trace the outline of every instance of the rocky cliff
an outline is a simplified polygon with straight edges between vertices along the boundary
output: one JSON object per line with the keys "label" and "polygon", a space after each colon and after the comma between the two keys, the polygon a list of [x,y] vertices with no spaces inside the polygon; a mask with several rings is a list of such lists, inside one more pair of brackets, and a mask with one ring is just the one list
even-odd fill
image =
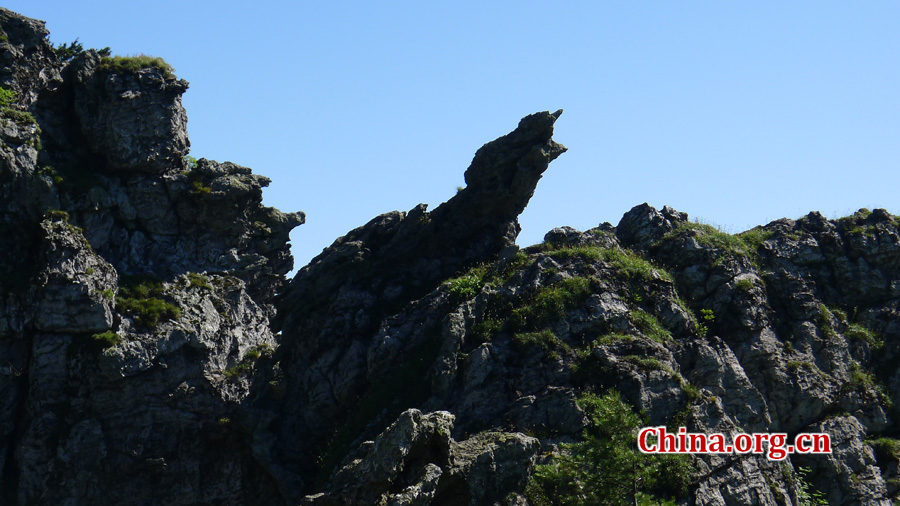
{"label": "rocky cliff", "polygon": [[[304,221],[303,213],[284,213],[260,204],[267,179],[235,164],[191,159],[180,96],[188,87],[161,59],[112,57],[92,50],[59,53],[49,44],[43,23],[0,9],[0,367],[0,504],[293,504],[327,505],[760,504],[890,504],[900,491],[896,406],[900,399],[900,219],[879,208],[831,221],[814,212],[798,220],[782,219],[735,236],[689,220],[685,213],[639,204],[618,222],[582,232],[566,227],[550,230],[542,244],[519,249],[517,220],[550,163],[566,149],[551,138],[561,112],[528,115],[511,133],[480,147],[465,174],[467,187],[430,213],[425,206],[379,216],[335,241],[290,280],[289,231]],[[670,458],[640,454],[634,447],[634,428],[663,425],[702,433],[828,433],[833,441],[831,454],[793,454],[778,462],[762,454],[701,454]]]}

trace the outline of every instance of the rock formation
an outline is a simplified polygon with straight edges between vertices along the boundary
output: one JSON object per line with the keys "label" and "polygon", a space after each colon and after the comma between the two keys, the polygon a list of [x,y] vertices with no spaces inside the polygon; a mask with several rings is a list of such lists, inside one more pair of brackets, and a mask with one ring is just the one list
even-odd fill
{"label": "rock formation", "polygon": [[[479,148],[466,174],[467,187],[430,213],[424,206],[379,216],[334,242],[290,280],[289,230],[304,222],[303,213],[284,213],[260,204],[268,180],[232,163],[190,159],[181,95],[188,87],[160,62],[110,58],[90,49],[61,59],[47,41],[43,23],[0,9],[0,400],[0,504],[535,505],[587,501],[598,482],[612,505],[619,489],[648,504],[671,498],[675,504],[809,505],[817,497],[835,505],[890,505],[900,492],[897,417],[900,389],[900,218],[880,208],[831,221],[815,212],[797,220],[782,219],[734,236],[692,221],[683,212],[639,204],[619,221],[582,232],[565,226],[549,231],[542,244],[519,249],[517,220],[550,162],[566,150],[551,139],[560,112],[529,115],[509,134]],[[793,454],[778,462],[760,454],[698,454],[679,460],[646,461],[623,441],[634,423],[708,433],[828,433],[833,441],[831,454]],[[610,448],[579,469],[577,449]]]}

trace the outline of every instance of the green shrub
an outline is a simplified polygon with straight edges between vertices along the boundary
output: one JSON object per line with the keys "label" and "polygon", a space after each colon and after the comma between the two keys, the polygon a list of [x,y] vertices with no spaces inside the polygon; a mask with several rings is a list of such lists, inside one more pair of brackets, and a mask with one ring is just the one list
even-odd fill
{"label": "green shrub", "polygon": [[116,309],[132,317],[137,325],[151,328],[155,327],[162,321],[167,321],[180,318],[181,314],[179,308],[161,298],[164,294],[163,285],[158,281],[147,278],[131,278],[125,280],[124,286],[120,288],[119,295],[116,299]]}
{"label": "green shrub", "polygon": [[658,342],[663,343],[672,339],[671,333],[661,325],[657,318],[647,312],[640,310],[635,310],[630,313],[630,318],[633,324],[646,336]]}
{"label": "green shrub", "polygon": [[153,298],[137,299],[121,297],[117,299],[117,309],[133,317],[136,324],[150,328],[155,327],[162,321],[167,321],[180,318],[180,312],[179,308],[170,303],[158,298]]}
{"label": "green shrub", "polygon": [[666,366],[655,357],[647,357],[636,355],[627,355],[622,357],[622,359],[635,365],[645,371],[665,371],[674,374],[673,371]]}
{"label": "green shrub", "polygon": [[[77,37],[72,43],[64,43],[53,48],[56,55],[60,62],[64,63],[74,58],[80,54],[86,52],[83,46]],[[109,57],[111,53],[109,46],[95,51],[102,57]]]}
{"label": "green shrub", "polygon": [[842,391],[857,391],[863,393],[869,391],[873,391],[881,403],[886,407],[892,407],[893,403],[885,388],[877,379],[873,373],[867,370],[857,362],[851,362],[850,377],[849,381],[843,385]]}
{"label": "green shrub", "polygon": [[530,348],[539,348],[546,354],[552,358],[559,358],[559,351],[568,352],[570,347],[549,330],[544,330],[536,332],[515,333],[511,342],[521,350],[524,351]]}
{"label": "green shrub", "polygon": [[191,184],[192,192],[196,195],[208,195],[212,192],[211,187],[205,186],[202,182],[198,181],[193,181]]}
{"label": "green shrub", "polygon": [[206,276],[200,274],[192,273],[187,273],[187,277],[191,287],[197,287],[212,290],[212,286],[210,285],[209,280]]}
{"label": "green shrub", "polygon": [[760,227],[755,228],[736,235],[744,244],[746,248],[746,252],[750,255],[752,261],[756,264],[758,264],[759,256],[758,252],[764,241],[771,239],[774,235],[774,231],[764,229]]}
{"label": "green shrub", "polygon": [[846,336],[849,338],[865,342],[875,348],[881,348],[884,344],[884,340],[879,338],[878,334],[861,324],[850,323],[846,331]]}
{"label": "green shrub", "polygon": [[630,341],[635,339],[635,337],[631,335],[618,333],[610,333],[602,336],[598,338],[595,342],[596,345],[607,345],[612,344],[616,342],[623,341]]}
{"label": "green shrub", "polygon": [[234,378],[248,373],[252,370],[253,366],[253,362],[245,357],[245,359],[241,361],[237,364],[233,366],[226,368],[223,372],[226,378]]}
{"label": "green shrub", "polygon": [[94,334],[92,336],[92,341],[98,345],[103,348],[107,348],[115,346],[121,343],[123,341],[123,337],[114,332],[110,331],[106,331],[106,332]]}
{"label": "green shrub", "polygon": [[552,257],[557,259],[578,258],[590,262],[601,261],[611,264],[616,269],[622,272],[629,280],[647,283],[653,281],[654,277],[671,282],[672,278],[668,272],[655,266],[632,251],[618,248],[608,248],[597,246],[564,246],[556,248],[546,244],[541,247]]}
{"label": "green shrub", "polygon": [[66,211],[60,210],[50,210],[46,213],[46,217],[54,220],[58,220],[67,222],[69,219],[69,215]]}
{"label": "green shrub", "polygon": [[192,156],[188,155],[184,155],[183,158],[185,161],[187,165],[190,170],[194,170],[197,168],[198,164],[198,159]]}
{"label": "green shrub", "polygon": [[735,289],[748,293],[753,291],[754,285],[753,281],[747,278],[743,278],[735,281]]}
{"label": "green shrub", "polygon": [[580,277],[574,277],[565,279],[539,290],[532,300],[526,302],[523,306],[513,310],[510,316],[510,322],[514,331],[533,330],[539,330],[552,323],[563,318],[567,310],[575,307],[584,302],[591,292],[589,279]]}
{"label": "green shrub", "polygon": [[16,92],[10,89],[4,87],[0,87],[0,108],[7,108],[11,106],[15,102],[16,98]]}
{"label": "green shrub", "polygon": [[695,331],[696,331],[698,337],[705,338],[708,333],[708,328],[707,326],[703,324],[698,322],[695,327]]}
{"label": "green shrub", "polygon": [[474,325],[472,329],[472,333],[478,343],[482,343],[490,340],[502,330],[503,322],[497,318],[489,317],[485,317],[484,319]]}
{"label": "green shrub", "polygon": [[154,68],[159,70],[165,79],[174,78],[174,69],[160,57],[154,57],[142,54],[134,56],[105,56],[101,58],[101,64],[97,69],[104,72],[117,73],[129,73],[133,74],[145,68]]}
{"label": "green shrub", "polygon": [[889,463],[900,461],[900,440],[885,437],[865,441],[868,445],[872,447],[879,464],[883,466]]}
{"label": "green shrub", "polygon": [[54,184],[59,185],[64,183],[64,180],[57,172],[52,166],[45,166],[40,168],[37,172],[38,175],[45,175],[51,178]]}
{"label": "green shrub", "polygon": [[70,60],[84,51],[83,45],[80,43],[78,37],[72,42],[68,44],[64,43],[54,48],[55,53],[60,62],[65,62]]}
{"label": "green shrub", "polygon": [[824,304],[820,303],[818,305],[819,312],[816,318],[819,328],[827,338],[834,338],[836,334],[832,326],[832,322],[833,314]]}
{"label": "green shrub", "polygon": [[614,389],[601,396],[585,394],[578,401],[589,421],[581,440],[577,443],[561,445],[562,450],[550,464],[537,466],[532,483],[525,491],[533,504],[619,506],[658,503],[660,497],[686,497],[691,476],[694,470],[687,455],[643,454],[636,449],[637,429],[647,424],[620,397]]}
{"label": "green shrub", "polygon": [[807,475],[811,472],[810,468],[802,467],[798,467],[795,478],[798,502],[798,506],[819,506],[817,505],[827,506],[828,502],[825,498],[825,494],[817,490],[808,482]]}
{"label": "green shrub", "polygon": [[[37,125],[37,121],[31,113],[12,108],[13,107],[5,107],[0,109],[0,113],[2,116],[10,119],[22,126]],[[40,133],[40,129],[38,127],[38,133]]]}
{"label": "green shrub", "polygon": [[695,232],[694,236],[699,244],[708,248],[720,249],[735,255],[748,255],[746,242],[739,237],[728,233],[718,228],[711,225],[697,222],[686,222],[679,226],[678,230],[683,230],[687,229]]}
{"label": "green shrub", "polygon": [[454,279],[449,282],[450,286],[449,290],[451,302],[455,304],[474,298],[481,289],[483,285],[483,276],[476,272],[471,272]]}

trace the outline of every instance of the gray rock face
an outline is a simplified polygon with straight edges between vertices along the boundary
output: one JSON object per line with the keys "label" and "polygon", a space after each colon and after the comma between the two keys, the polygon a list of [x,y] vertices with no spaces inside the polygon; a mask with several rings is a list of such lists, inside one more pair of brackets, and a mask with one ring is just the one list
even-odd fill
{"label": "gray rock face", "polygon": [[262,189],[270,181],[234,164],[203,160],[190,171],[181,158],[188,146],[180,97],[187,84],[148,68],[124,75],[98,69],[95,53],[82,54],[69,63],[59,62],[47,40],[43,24],[0,9],[2,87],[15,93],[15,104],[0,113],[0,401],[0,504],[240,504],[281,501],[269,473],[252,457],[252,445],[241,437],[242,406],[250,396],[252,372],[260,368],[272,369],[271,356],[278,343],[269,326],[274,294],[291,268],[288,231],[304,221],[302,213],[286,214],[261,205]]}
{"label": "gray rock face", "polygon": [[[900,248],[892,247],[899,220],[878,209],[835,221],[819,220],[816,214],[798,222],[780,221],[735,237],[688,221],[686,215],[667,208],[663,213],[644,205],[625,214],[623,232],[607,225],[584,233],[564,227],[547,233],[545,243],[469,271],[382,320],[379,328],[347,348],[335,341],[329,350],[348,349],[313,367],[321,375],[347,379],[350,363],[362,379],[353,384],[365,403],[377,397],[379,382],[390,382],[395,401],[426,410],[443,409],[456,415],[451,437],[462,442],[494,427],[536,434],[544,451],[559,452],[559,443],[578,439],[586,422],[577,401],[584,392],[614,388],[647,418],[647,425],[678,424],[693,432],[788,432],[823,432],[835,435],[832,455],[791,455],[783,462],[770,461],[763,455],[697,455],[688,500],[695,504],[798,504],[807,494],[820,493],[832,504],[887,504],[889,487],[882,474],[895,472],[889,462],[877,463],[864,441],[885,433],[893,424],[887,385],[897,383],[894,365],[897,304],[888,287],[898,278],[897,263]],[[398,365],[418,362],[423,365],[415,369],[421,389],[392,383]],[[852,254],[857,275],[839,275]],[[423,470],[417,476],[436,476],[438,488],[450,478]],[[353,300],[378,300],[377,295],[357,293]],[[339,467],[331,483],[348,483],[339,477],[346,468]],[[528,501],[520,488],[510,501]],[[853,251],[844,246],[852,240],[860,245]],[[849,418],[834,417],[836,412],[850,413]],[[347,431],[352,424],[338,422]]]}
{"label": "gray rock face", "polygon": [[314,505],[340,505],[375,504],[410,505],[445,504],[476,505],[496,503],[510,494],[523,489],[539,448],[537,439],[518,433],[488,432],[477,434],[462,442],[456,442],[450,437],[454,416],[446,412],[425,413],[412,409],[401,414],[398,419],[373,441],[364,442],[357,451],[360,455],[338,470],[333,476],[326,492],[306,497],[304,503]]}
{"label": "gray rock face", "polygon": [[[192,165],[181,159],[188,147],[180,96],[188,85],[158,68],[114,70],[89,51],[61,63],[47,41],[43,24],[0,8],[0,85],[16,93],[13,105],[0,112],[0,503],[22,505],[90,504],[541,505],[542,473],[599,427],[590,396],[614,389],[648,425],[682,426],[695,433],[823,432],[831,436],[831,454],[792,454],[779,463],[759,454],[694,454],[679,505],[805,504],[818,495],[838,505],[886,505],[899,500],[896,407],[900,390],[900,218],[880,208],[831,221],[814,212],[798,220],[779,220],[735,236],[690,221],[685,213],[643,204],[627,212],[616,227],[606,223],[585,232],[566,227],[552,229],[540,245],[517,249],[518,219],[548,164],[566,149],[551,139],[558,112],[526,116],[513,132],[479,148],[465,175],[468,187],[430,213],[424,207],[381,215],[337,240],[285,286],[284,274],[292,268],[287,235],[305,216],[262,206],[262,190],[270,181],[245,167],[203,159]],[[601,473],[615,464],[597,457]]]}
{"label": "gray rock face", "polygon": [[52,216],[41,223],[46,239],[43,264],[47,267],[38,279],[42,289],[37,298],[34,325],[39,331],[77,333],[101,332],[109,329],[113,322],[114,293],[117,286],[117,274],[114,268],[102,258],[92,252],[90,246],[77,229],[68,224],[66,215]]}
{"label": "gray rock face", "polygon": [[187,116],[181,102],[181,96],[188,88],[187,81],[168,76],[159,68],[145,68],[132,72],[126,72],[105,70],[98,55],[91,50],[78,57],[69,70],[74,77],[75,109],[83,133],[93,152],[104,157],[110,170],[148,172],[157,174],[182,170],[184,163],[181,158],[189,151],[190,145],[186,130]]}

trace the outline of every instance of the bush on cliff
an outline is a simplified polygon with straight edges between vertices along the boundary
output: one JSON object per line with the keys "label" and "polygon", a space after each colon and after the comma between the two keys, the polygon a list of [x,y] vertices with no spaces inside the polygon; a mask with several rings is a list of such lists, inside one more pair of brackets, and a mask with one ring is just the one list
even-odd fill
{"label": "bush on cliff", "polygon": [[572,506],[584,504],[626,506],[637,504],[669,504],[657,497],[684,497],[687,493],[693,468],[687,455],[667,455],[645,454],[638,451],[636,429],[644,425],[644,421],[623,401],[614,389],[601,396],[586,393],[578,401],[589,420],[581,442],[561,445],[563,450],[551,463],[537,467],[528,489],[529,500],[533,504]]}
{"label": "bush on cliff", "polygon": [[174,68],[160,57],[154,57],[142,54],[134,56],[105,56],[101,58],[101,63],[98,70],[114,73],[136,73],[142,69],[147,68],[154,68],[160,70],[164,78],[174,78]]}

